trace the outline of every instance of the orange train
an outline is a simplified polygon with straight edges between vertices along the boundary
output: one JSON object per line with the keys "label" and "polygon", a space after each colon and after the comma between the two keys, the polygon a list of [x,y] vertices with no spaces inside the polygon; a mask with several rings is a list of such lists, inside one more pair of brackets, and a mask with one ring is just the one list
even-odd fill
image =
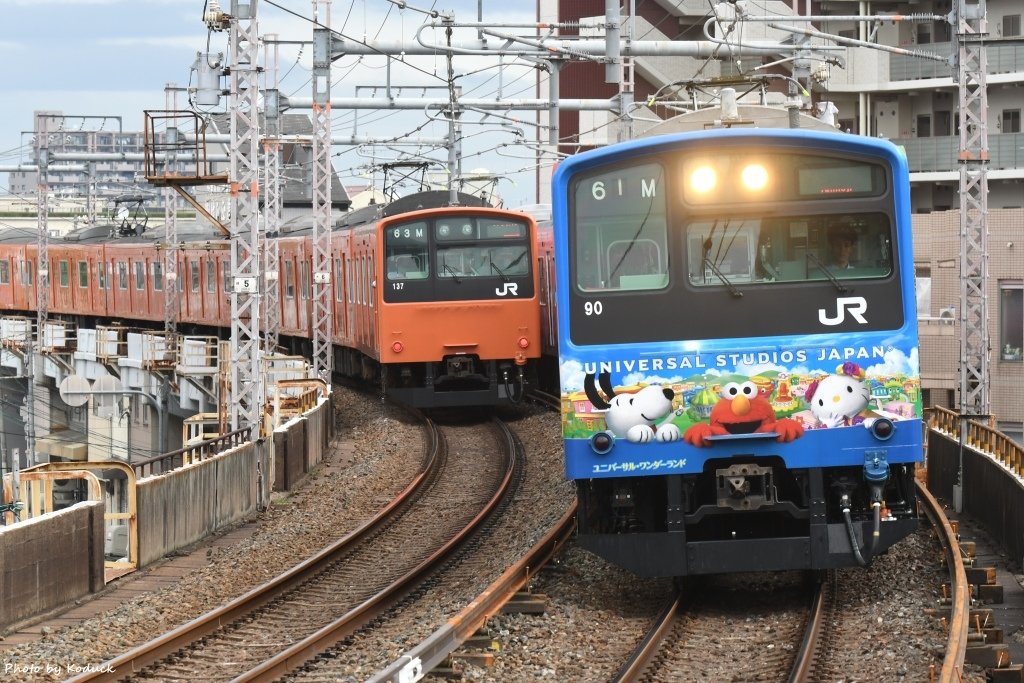
{"label": "orange train", "polygon": [[[426,192],[346,214],[333,226],[331,237],[331,297],[335,372],[377,381],[391,398],[418,407],[494,405],[518,401],[537,380],[543,353],[553,368],[554,321],[550,232],[527,213],[493,208],[468,195],[459,195],[460,206],[449,208],[447,192]],[[230,251],[219,233],[194,227],[179,227],[175,283],[164,273],[164,252],[158,248],[163,231],[118,237],[108,227],[98,226],[53,239],[48,246],[49,314],[86,326],[120,321],[160,329],[164,316],[165,288],[177,285],[180,293],[179,330],[186,334],[215,334],[226,339],[230,333]],[[310,354],[312,322],[312,229],[308,215],[285,224],[276,239],[279,247],[279,309],[281,345],[291,352]],[[0,315],[31,315],[36,305],[37,246],[34,234],[0,232]]]}

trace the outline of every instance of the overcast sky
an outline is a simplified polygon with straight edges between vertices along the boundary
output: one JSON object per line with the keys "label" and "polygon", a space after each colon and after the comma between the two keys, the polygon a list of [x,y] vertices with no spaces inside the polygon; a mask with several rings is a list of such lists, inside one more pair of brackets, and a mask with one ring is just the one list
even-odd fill
{"label": "overcast sky", "polygon": [[[201,19],[206,0],[0,0],[0,101],[0,165],[28,160],[33,110],[59,110],[69,115],[120,117],[124,130],[142,130],[144,109],[165,109],[164,85],[171,82],[183,86],[196,83],[192,67],[198,52],[227,53],[227,32],[209,33]],[[500,146],[517,140],[509,128],[496,132],[494,126],[466,126],[463,171],[480,168],[509,175],[498,187],[510,207],[534,201],[530,148]],[[331,11],[331,28],[357,39],[412,40],[426,16],[411,9],[401,10],[386,0],[334,0]],[[313,3],[308,0],[260,0],[258,32],[290,40],[311,40]],[[358,115],[358,134],[383,137],[408,134],[436,138],[447,134],[444,122],[429,123],[423,112],[362,111]],[[494,98],[500,83],[505,97],[535,97],[535,72],[526,68],[508,68],[499,79],[497,69],[489,68],[459,81],[468,96]],[[346,56],[334,62],[332,95],[352,97],[356,86],[382,85],[388,80],[384,57]],[[284,46],[280,48],[281,92],[309,98],[310,47]],[[370,163],[397,158],[398,149],[354,149],[334,147],[334,165],[346,184],[357,184]],[[446,86],[447,63],[443,57],[416,59],[418,70],[398,65],[391,70],[391,85]],[[534,0],[512,0],[502,3],[486,1],[483,19],[496,22],[535,21]],[[421,0],[408,4],[425,9],[455,10],[457,20],[476,21],[478,0]],[[351,135],[356,121],[352,112],[334,110],[332,118],[334,135]],[[117,119],[67,118],[68,128],[117,129]],[[472,57],[455,60],[456,75],[496,64],[496,60]],[[528,140],[536,137],[532,126],[521,127]],[[6,193],[7,175],[0,173],[0,193]],[[443,161],[447,153],[437,150],[428,156]],[[425,91],[408,91],[405,96],[421,97]],[[220,0],[224,11],[230,11],[230,0]],[[511,115],[533,120],[533,115],[519,112]]]}

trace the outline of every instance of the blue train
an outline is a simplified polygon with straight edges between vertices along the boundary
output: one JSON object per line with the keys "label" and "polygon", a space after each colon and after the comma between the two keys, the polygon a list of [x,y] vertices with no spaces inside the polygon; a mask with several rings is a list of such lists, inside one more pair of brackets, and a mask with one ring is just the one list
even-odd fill
{"label": "blue train", "polygon": [[830,132],[772,129],[725,129],[634,140],[577,155],[562,164],[553,177],[553,214],[562,426],[566,475],[577,484],[579,544],[640,575],[667,576],[865,565],[918,527],[914,467],[924,458],[908,170],[903,154],[889,142]]}

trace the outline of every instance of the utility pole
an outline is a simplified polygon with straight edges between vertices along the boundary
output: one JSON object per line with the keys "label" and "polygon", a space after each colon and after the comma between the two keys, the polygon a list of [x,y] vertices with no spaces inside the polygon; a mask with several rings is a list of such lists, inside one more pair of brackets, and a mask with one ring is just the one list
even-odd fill
{"label": "utility pole", "polygon": [[312,201],[313,223],[312,247],[313,293],[313,369],[316,376],[330,385],[333,366],[331,286],[331,258],[332,189],[333,169],[331,162],[331,106],[330,97],[331,75],[331,37],[330,20],[331,0],[313,0],[314,18],[313,87]]}
{"label": "utility pole", "polygon": [[987,305],[988,264],[987,239],[987,166],[988,162],[986,52],[987,25],[985,0],[954,0],[958,47],[955,67],[958,86],[960,121],[959,129],[960,137],[959,159],[960,181],[960,342],[961,362],[960,381],[960,459],[957,482],[953,489],[954,507],[958,513],[963,510],[963,450],[966,444],[969,419],[990,417],[988,312]]}

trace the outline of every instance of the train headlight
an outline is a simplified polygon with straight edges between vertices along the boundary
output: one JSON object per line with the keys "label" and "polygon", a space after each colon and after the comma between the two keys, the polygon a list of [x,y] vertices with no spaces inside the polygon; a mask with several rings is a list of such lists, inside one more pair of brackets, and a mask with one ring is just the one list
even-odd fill
{"label": "train headlight", "polygon": [[709,166],[700,166],[691,173],[690,180],[690,186],[696,192],[702,194],[708,193],[714,189],[717,183],[717,175],[714,169]]}
{"label": "train headlight", "polygon": [[602,431],[592,435],[590,439],[591,448],[599,455],[605,455],[612,449],[615,439],[614,435],[606,431]]}
{"label": "train headlight", "polygon": [[399,341],[395,341],[391,346],[392,351],[397,354],[402,352],[405,346]]}
{"label": "train headlight", "polygon": [[749,164],[741,170],[741,181],[746,189],[752,191],[759,191],[764,189],[768,183],[768,173],[766,168],[760,164]]}
{"label": "train headlight", "polygon": [[524,350],[528,348],[530,344],[529,340],[525,337],[520,337],[518,341],[518,345],[520,349],[524,349]]}
{"label": "train headlight", "polygon": [[472,235],[473,229],[472,224],[467,223],[462,226],[461,230],[464,236],[468,236]]}
{"label": "train headlight", "polygon": [[883,417],[875,419],[870,425],[869,429],[872,435],[877,439],[883,441],[890,439],[894,434],[896,427],[892,420]]}
{"label": "train headlight", "polygon": [[450,229],[447,224],[443,224],[438,227],[438,234],[442,237],[446,237],[450,234]]}

